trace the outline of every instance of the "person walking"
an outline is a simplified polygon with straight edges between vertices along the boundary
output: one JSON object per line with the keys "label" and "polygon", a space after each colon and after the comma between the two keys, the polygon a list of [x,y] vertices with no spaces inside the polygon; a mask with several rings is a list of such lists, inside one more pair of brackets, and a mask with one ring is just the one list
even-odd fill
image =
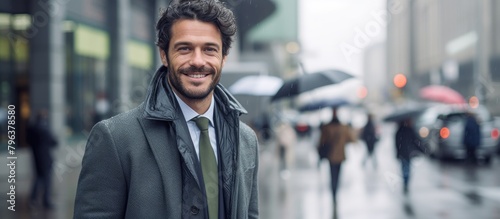
{"label": "person walking", "polygon": [[325,124],[320,127],[321,133],[318,147],[326,147],[327,158],[330,164],[332,198],[334,206],[334,213],[336,213],[337,203],[337,191],[339,180],[340,173],[342,162],[346,159],[345,152],[345,147],[347,143],[354,142],[356,139],[354,135],[353,130],[347,125],[342,124],[339,120],[337,116],[337,109],[332,107],[332,119],[329,123]]}
{"label": "person walking", "polygon": [[377,165],[376,160],[373,154],[374,153],[375,145],[378,140],[378,136],[375,125],[373,120],[373,116],[370,112],[367,116],[367,122],[363,128],[361,134],[361,138],[365,143],[367,150],[367,154],[364,160],[363,161],[363,165],[365,165],[368,159],[371,159],[375,168]]}
{"label": "person walking", "polygon": [[420,153],[425,153],[425,150],[420,143],[420,141],[413,128],[411,119],[406,119],[399,122],[397,131],[395,135],[396,151],[396,156],[399,160],[401,162],[403,183],[403,190],[404,194],[407,194],[409,189],[408,187],[409,185],[411,169],[411,162],[412,158],[416,156]]}
{"label": "person walking", "polygon": [[281,177],[286,179],[290,174],[289,168],[293,162],[293,158],[295,153],[295,147],[297,143],[296,133],[291,124],[288,121],[282,120],[277,123],[275,129],[275,133],[278,152],[280,159],[280,173]]}
{"label": "person walking", "polygon": [[247,111],[219,82],[236,28],[235,15],[219,0],[181,0],[172,2],[162,14],[156,26],[157,34],[157,44],[162,64],[153,77],[144,102],[134,109],[97,123],[92,129],[85,151],[75,199],[74,218],[176,218],[205,219],[258,218],[258,141],[255,132],[238,118]]}
{"label": "person walking", "polygon": [[47,110],[43,109],[36,114],[35,122],[28,127],[27,134],[27,141],[30,145],[32,150],[34,168],[35,172],[35,178],[31,192],[30,203],[31,207],[38,207],[40,204],[40,194],[42,194],[42,203],[44,208],[51,209],[54,207],[50,199],[51,193],[51,182],[53,158],[51,152],[58,143],[56,138],[50,129]]}
{"label": "person walking", "polygon": [[464,133],[462,141],[465,147],[466,151],[466,159],[469,164],[473,165],[477,164],[477,158],[476,151],[479,147],[481,143],[481,128],[478,121],[477,120],[473,113],[469,111],[466,115],[466,120],[464,128]]}

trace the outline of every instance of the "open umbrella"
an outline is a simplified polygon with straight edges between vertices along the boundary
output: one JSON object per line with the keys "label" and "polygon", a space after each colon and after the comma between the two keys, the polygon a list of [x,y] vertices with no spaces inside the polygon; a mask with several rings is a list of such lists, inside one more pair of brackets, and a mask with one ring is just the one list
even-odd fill
{"label": "open umbrella", "polygon": [[429,100],[443,103],[454,104],[462,104],[466,103],[465,99],[460,93],[453,89],[446,86],[436,85],[429,85],[431,86],[427,86],[420,89],[419,94],[421,98]]}
{"label": "open umbrella", "polygon": [[323,108],[328,107],[332,108],[348,105],[349,103],[347,100],[343,99],[329,99],[327,100],[323,100],[310,103],[303,106],[299,108],[299,111],[303,112],[319,110]]}
{"label": "open umbrella", "polygon": [[314,73],[302,75],[294,79],[285,82],[281,87],[271,99],[273,101],[283,98],[295,96],[301,93],[315,89],[324,86],[339,83],[354,76],[339,70],[327,70]]}
{"label": "open umbrella", "polygon": [[420,115],[425,109],[424,107],[415,107],[409,108],[411,107],[404,107],[406,108],[398,109],[394,110],[393,112],[384,118],[384,121],[387,122],[397,122],[402,121],[408,119],[414,118]]}
{"label": "open umbrella", "polygon": [[240,79],[228,88],[232,94],[241,94],[257,96],[270,96],[274,95],[277,91],[283,84],[283,80],[277,77],[264,75],[250,75],[252,76],[247,76]]}

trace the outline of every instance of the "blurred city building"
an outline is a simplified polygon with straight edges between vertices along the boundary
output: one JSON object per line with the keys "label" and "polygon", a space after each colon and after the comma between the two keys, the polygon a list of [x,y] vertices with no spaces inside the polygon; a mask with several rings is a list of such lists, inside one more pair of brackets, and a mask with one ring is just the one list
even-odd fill
{"label": "blurred city building", "polygon": [[[26,0],[7,0],[0,3],[0,105],[4,109],[9,105],[16,105],[17,113],[18,136],[21,146],[25,144],[27,126],[31,113],[43,108],[50,109],[50,121],[53,131],[62,139],[73,136],[84,136],[98,120],[112,116],[132,108],[142,102],[151,77],[161,62],[155,44],[155,23],[161,12],[160,8],[168,6],[170,0],[110,0],[106,1],[94,0],[46,0],[42,1]],[[294,74],[293,69],[297,62],[295,56],[299,50],[297,39],[297,0],[284,0],[238,1],[226,0],[227,5],[232,8],[237,18],[239,29],[239,35],[228,58],[228,67],[223,74],[240,73],[220,82],[227,87],[239,78],[251,74],[269,74],[279,76]],[[247,110],[252,113],[261,105],[246,104]],[[241,102],[246,103],[245,96]]]}
{"label": "blurred city building", "polygon": [[386,42],[381,42],[370,46],[365,49],[364,56],[363,61],[364,59],[363,69],[364,67],[363,76],[363,82],[367,89],[367,95],[364,103],[372,107],[373,107],[374,103],[383,103],[389,100],[391,91],[387,85],[390,84],[388,80],[389,76],[387,75],[386,58],[387,58],[386,51]]}
{"label": "blurred city building", "polygon": [[154,43],[155,36],[154,25],[159,12],[158,8],[167,5],[166,1],[115,0],[111,1],[87,0],[75,0],[21,1],[7,0],[0,5],[0,40],[1,48],[0,57],[2,90],[0,96],[2,107],[8,104],[14,104],[21,112],[17,120],[19,127],[19,139],[25,139],[24,130],[31,113],[43,108],[50,109],[51,126],[59,138],[75,135],[80,135],[89,130],[98,119],[105,118],[135,106],[142,100],[151,74],[159,64]]}
{"label": "blurred city building", "polygon": [[[238,79],[245,76],[257,74],[275,76],[286,79],[294,77],[299,74],[299,56],[301,49],[298,37],[298,21],[299,17],[298,8],[298,0],[260,0],[258,1],[226,1],[230,4],[233,2],[237,19],[239,31],[237,46],[233,46],[231,53],[237,52],[239,62],[227,63],[223,70],[224,75],[221,79],[221,84],[228,87]],[[270,110],[269,97],[265,96],[236,95],[236,97],[249,113],[241,117],[244,122],[251,123]],[[234,56],[234,53],[228,56]]]}
{"label": "blurred city building", "polygon": [[415,95],[421,87],[431,84],[445,85],[459,91],[466,99],[475,96],[495,114],[500,116],[500,102],[497,98],[500,94],[500,41],[496,40],[500,38],[500,2],[495,0],[470,1],[466,0],[443,0],[439,1],[423,0],[411,0],[407,1],[393,0],[387,0],[387,7],[387,69],[390,78],[399,73],[405,74],[408,79],[408,86],[404,88],[405,95]]}

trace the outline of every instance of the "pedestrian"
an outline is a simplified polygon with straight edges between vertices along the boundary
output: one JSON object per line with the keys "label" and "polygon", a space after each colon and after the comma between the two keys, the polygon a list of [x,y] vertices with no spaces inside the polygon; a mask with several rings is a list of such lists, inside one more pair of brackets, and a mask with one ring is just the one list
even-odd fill
{"label": "pedestrian", "polygon": [[481,142],[481,128],[478,121],[477,120],[473,113],[469,111],[466,115],[466,120],[464,128],[464,133],[463,138],[462,140],[466,150],[466,159],[469,164],[473,165],[477,164],[477,160],[476,151],[479,146],[480,146]]}
{"label": "pedestrian", "polygon": [[376,142],[380,139],[379,138],[377,132],[376,127],[373,120],[373,115],[370,113],[368,113],[367,118],[367,122],[363,128],[361,132],[361,137],[363,141],[364,141],[367,148],[367,154],[364,160],[363,161],[363,165],[365,165],[368,159],[371,159],[375,168],[377,165],[376,160],[373,154],[374,152]]}
{"label": "pedestrian", "polygon": [[296,133],[291,124],[284,119],[277,123],[275,130],[276,141],[278,148],[278,152],[280,159],[280,174],[283,178],[287,179],[290,173],[288,169],[293,161],[294,153],[294,149],[297,142]]}
{"label": "pedestrian", "polygon": [[[27,134],[27,141],[32,150],[35,178],[31,192],[30,203],[31,207],[38,207],[41,201],[44,208],[51,209],[54,207],[50,199],[51,193],[51,182],[53,158],[51,152],[58,143],[50,128],[48,120],[48,111],[45,109],[40,109],[37,114],[34,122],[28,127]],[[42,200],[40,200],[40,194],[42,194]]]}
{"label": "pedestrian", "polygon": [[425,150],[421,144],[419,139],[415,131],[412,126],[412,119],[406,119],[398,122],[398,129],[395,136],[396,150],[396,155],[400,162],[401,162],[403,183],[403,190],[404,194],[408,194],[408,189],[410,177],[411,169],[411,161],[413,157],[417,156],[420,152],[425,154]]}
{"label": "pedestrian", "polygon": [[353,130],[347,125],[342,124],[339,120],[337,116],[337,109],[332,107],[332,119],[329,123],[325,124],[320,127],[321,133],[318,148],[326,147],[327,158],[330,164],[331,182],[332,197],[334,206],[334,212],[336,212],[337,201],[336,197],[339,179],[342,162],[346,159],[345,152],[345,147],[347,143],[354,142],[356,139],[354,135]]}
{"label": "pedestrian", "polygon": [[219,82],[222,68],[226,60],[236,28],[235,16],[224,4],[216,0],[182,0],[172,2],[162,14],[157,24],[157,44],[163,65],[158,69],[151,82],[145,101],[134,109],[97,123],[91,131],[83,159],[75,201],[74,218],[186,218],[201,219],[258,218],[257,172],[258,168],[258,140],[253,130],[239,120],[239,116],[247,112]]}

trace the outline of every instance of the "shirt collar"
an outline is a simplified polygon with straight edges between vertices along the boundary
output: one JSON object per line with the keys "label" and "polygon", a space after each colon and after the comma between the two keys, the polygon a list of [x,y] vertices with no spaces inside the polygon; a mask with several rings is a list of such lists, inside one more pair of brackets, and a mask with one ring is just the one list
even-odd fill
{"label": "shirt collar", "polygon": [[[195,111],[189,106],[174,92],[173,92],[178,102],[182,112],[186,121],[187,122],[198,116],[199,114]],[[203,114],[199,116],[202,116],[208,118],[212,127],[214,126],[213,120],[214,110],[214,103],[215,103],[213,95],[212,96],[212,97],[210,105],[207,111]]]}

